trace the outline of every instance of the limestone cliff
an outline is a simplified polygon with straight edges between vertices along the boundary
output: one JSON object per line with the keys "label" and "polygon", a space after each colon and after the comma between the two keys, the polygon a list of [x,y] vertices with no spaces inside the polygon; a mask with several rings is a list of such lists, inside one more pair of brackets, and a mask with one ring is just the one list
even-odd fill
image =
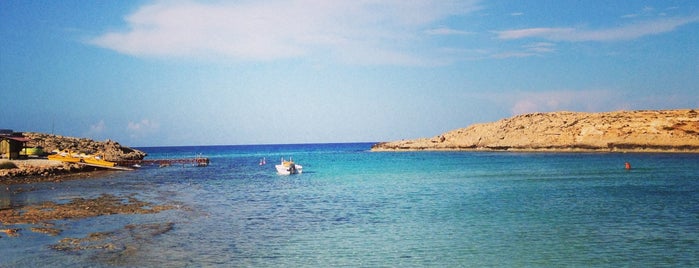
{"label": "limestone cliff", "polygon": [[597,113],[567,112],[536,113],[520,115],[490,123],[475,124],[465,128],[453,130],[432,138],[426,138],[379,143],[372,147],[372,151],[415,150],[500,150],[523,151],[610,151],[633,152],[699,152],[699,114],[694,110],[652,110],[650,111],[624,111]]}
{"label": "limestone cliff", "polygon": [[22,135],[33,140],[26,146],[42,146],[45,152],[50,152],[54,150],[69,150],[74,152],[90,154],[98,154],[103,155],[105,159],[110,161],[127,160],[139,160],[144,158],[147,154],[141,151],[120,145],[119,143],[111,140],[107,140],[103,142],[95,141],[90,139],[70,137],[39,133],[26,132]]}

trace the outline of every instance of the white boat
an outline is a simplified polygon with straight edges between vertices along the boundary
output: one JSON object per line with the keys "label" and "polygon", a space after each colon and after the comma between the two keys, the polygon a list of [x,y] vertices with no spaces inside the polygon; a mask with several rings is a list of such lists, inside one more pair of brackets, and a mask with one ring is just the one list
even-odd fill
{"label": "white boat", "polygon": [[302,173],[302,166],[300,165],[295,164],[291,158],[287,161],[282,158],[280,164],[275,166],[276,169],[279,174],[282,175],[298,174]]}

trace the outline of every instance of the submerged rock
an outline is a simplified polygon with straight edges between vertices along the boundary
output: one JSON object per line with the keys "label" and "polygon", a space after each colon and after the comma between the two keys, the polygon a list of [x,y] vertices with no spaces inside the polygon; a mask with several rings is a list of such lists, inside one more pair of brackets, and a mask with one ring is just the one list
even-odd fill
{"label": "submerged rock", "polygon": [[158,236],[173,230],[175,224],[171,222],[163,223],[137,224],[130,224],[121,229],[105,232],[100,232],[92,233],[82,238],[73,238],[69,237],[61,239],[58,243],[52,245],[49,247],[57,251],[78,252],[82,254],[91,254],[94,259],[117,266],[125,266],[129,267],[142,265],[142,261],[138,256],[139,252],[147,250],[153,239]]}
{"label": "submerged rock", "polygon": [[59,235],[62,231],[62,230],[54,228],[46,227],[33,227],[29,229],[33,232],[39,233],[43,233],[51,236],[55,236]]}
{"label": "submerged rock", "polygon": [[65,204],[48,201],[40,204],[8,209],[0,210],[0,220],[4,225],[21,224],[45,224],[51,221],[58,220],[80,219],[84,218],[115,214],[146,214],[157,213],[164,210],[174,209],[174,206],[166,205],[156,205],[146,202],[138,200],[132,196],[121,197],[112,195],[104,194],[95,198],[75,198]]}

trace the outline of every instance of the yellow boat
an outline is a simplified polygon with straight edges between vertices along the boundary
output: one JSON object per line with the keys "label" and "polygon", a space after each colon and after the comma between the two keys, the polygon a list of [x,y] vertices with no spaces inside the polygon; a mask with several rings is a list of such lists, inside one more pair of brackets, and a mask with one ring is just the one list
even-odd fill
{"label": "yellow boat", "polygon": [[83,163],[96,166],[113,167],[117,165],[117,163],[105,160],[101,157],[97,155],[91,155],[81,154],[77,155],[70,152],[66,150],[47,156],[49,160],[55,160],[64,162],[77,163]]}
{"label": "yellow boat", "polygon": [[46,157],[50,160],[62,161],[63,162],[78,163],[82,162],[80,157],[76,156],[72,154],[68,151],[67,150],[61,151],[54,150],[54,154],[49,155]]}
{"label": "yellow boat", "polygon": [[88,164],[102,166],[109,167],[113,167],[117,165],[117,163],[109,161],[102,159],[102,157],[95,155],[88,155],[82,158],[83,162]]}

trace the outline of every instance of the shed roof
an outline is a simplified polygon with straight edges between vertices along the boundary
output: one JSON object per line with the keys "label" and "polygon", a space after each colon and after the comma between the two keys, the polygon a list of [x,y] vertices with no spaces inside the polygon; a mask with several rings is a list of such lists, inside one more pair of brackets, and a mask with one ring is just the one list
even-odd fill
{"label": "shed roof", "polygon": [[30,139],[25,137],[11,136],[4,135],[0,135],[0,139],[8,139],[17,141],[22,142],[27,142],[32,140]]}

